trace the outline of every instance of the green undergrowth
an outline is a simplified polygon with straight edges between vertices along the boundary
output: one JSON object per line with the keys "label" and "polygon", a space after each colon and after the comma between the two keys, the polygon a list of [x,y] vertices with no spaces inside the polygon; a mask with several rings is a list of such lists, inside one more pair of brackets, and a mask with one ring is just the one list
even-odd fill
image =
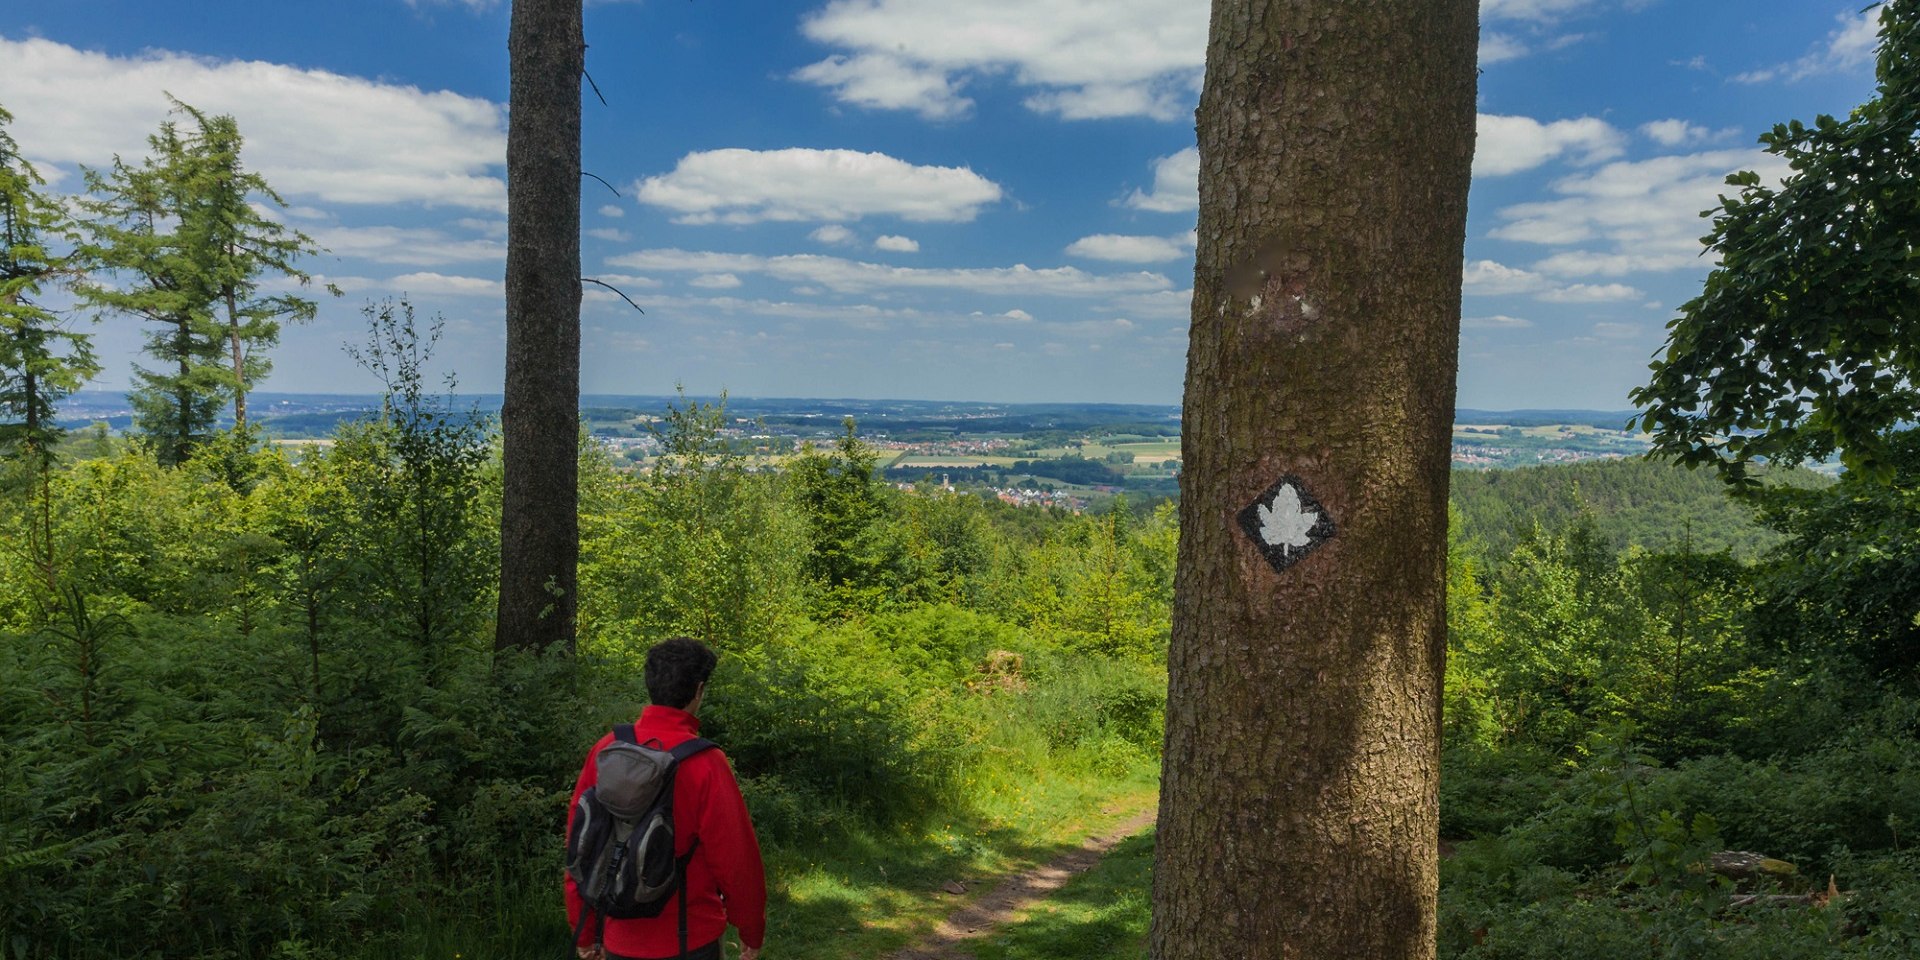
{"label": "green undergrowth", "polygon": [[[997,878],[1041,864],[1079,845],[1087,837],[1153,804],[1158,767],[1143,760],[1121,776],[1090,779],[1073,770],[1039,772],[1017,784],[1010,779],[985,795],[975,811],[911,826],[841,821],[809,838],[765,843],[769,893],[768,954],[795,960],[851,960],[882,955],[922,937],[962,901],[941,891],[944,884],[958,879],[977,891],[987,889]],[[358,956],[367,960],[413,960],[417,958],[524,960],[559,957],[570,933],[563,922],[557,871],[552,879],[530,875],[500,879],[473,899],[433,903],[412,914],[391,936],[372,942]],[[281,957],[309,957],[297,941],[281,945]]]}
{"label": "green undergrowth", "polygon": [[[769,951],[794,960],[850,960],[881,955],[923,936],[962,901],[941,889],[956,880],[979,892],[1001,877],[1050,860],[1090,835],[1151,806],[1156,789],[1163,692],[1159,666],[1068,654],[1051,641],[958,609],[925,609],[798,631],[722,664],[702,728],[725,748],[738,774],[763,844],[769,883]],[[370,960],[418,957],[544,957],[567,942],[559,901],[557,848],[550,862],[535,863],[458,901],[432,903],[360,955]]]}

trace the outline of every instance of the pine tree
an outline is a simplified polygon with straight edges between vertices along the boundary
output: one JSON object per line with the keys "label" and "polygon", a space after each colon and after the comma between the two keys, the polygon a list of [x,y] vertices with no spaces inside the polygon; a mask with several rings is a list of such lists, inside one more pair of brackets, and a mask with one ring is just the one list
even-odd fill
{"label": "pine tree", "polygon": [[71,276],[76,268],[70,258],[50,251],[48,241],[66,231],[66,212],[41,192],[45,180],[21,157],[16,143],[6,129],[13,116],[0,108],[0,454],[19,457],[43,467],[51,460],[51,446],[62,434],[53,419],[54,405],[98,372],[88,335],[65,328],[59,315],[36,300],[50,283]]}
{"label": "pine tree", "polygon": [[131,395],[137,430],[149,439],[162,463],[180,464],[213,432],[226,376],[221,366],[221,330],[212,315],[207,286],[181,232],[181,217],[189,187],[187,146],[173,121],[167,121],[148,139],[150,154],[136,167],[116,156],[109,171],[85,170],[86,183],[92,195],[80,203],[90,218],[82,224],[86,238],[79,250],[93,265],[128,281],[118,286],[92,278],[75,286],[84,301],[93,308],[132,315],[157,327],[147,333],[145,351],[161,364],[156,370],[135,365],[135,389]]}
{"label": "pine tree", "polygon": [[277,344],[282,320],[301,322],[312,319],[318,309],[314,301],[290,294],[266,295],[259,290],[261,277],[271,275],[295,280],[303,287],[310,283],[310,276],[295,266],[296,259],[319,252],[309,236],[264,217],[253,204],[255,197],[286,206],[260,174],[244,169],[240,157],[243,140],[231,115],[212,116],[176,100],[175,107],[193,117],[198,129],[186,142],[188,187],[181,212],[180,234],[222,325],[231,362],[231,391],[236,429],[246,428],[248,392],[271,368],[263,350]]}
{"label": "pine tree", "polygon": [[806,520],[810,544],[803,569],[818,591],[819,615],[839,618],[876,605],[884,588],[880,582],[880,561],[873,541],[883,510],[873,474],[879,458],[875,449],[858,438],[856,422],[850,417],[843,419],[843,434],[827,452],[806,443],[786,471],[794,496]]}
{"label": "pine tree", "polygon": [[135,167],[117,157],[108,172],[86,171],[91,197],[81,204],[91,216],[82,250],[95,264],[131,282],[119,286],[90,282],[78,287],[84,299],[96,308],[133,315],[159,327],[148,334],[146,352],[161,364],[155,369],[136,367],[135,426],[153,442],[163,463],[180,463],[212,435],[221,405],[231,396],[237,426],[245,427],[245,395],[269,367],[261,351],[276,342],[281,318],[309,319],[317,309],[312,301],[292,295],[265,296],[258,291],[261,277],[277,274],[306,284],[310,277],[293,266],[297,257],[317,252],[309,237],[262,217],[250,202],[256,195],[282,203],[260,175],[246,171],[240,163],[241,137],[232,116],[211,116],[176,100],[175,107],[193,119],[195,128],[186,134],[171,120],[149,139],[150,155]]}
{"label": "pine tree", "polygon": [[64,434],[54,419],[55,405],[98,372],[88,335],[67,329],[60,316],[37,301],[47,285],[72,276],[76,268],[72,258],[49,250],[49,240],[68,231],[66,212],[41,192],[45,180],[20,155],[17,145],[5,128],[13,117],[0,108],[0,456],[25,464],[33,491],[29,498],[33,520],[27,531],[29,553],[49,589],[56,582],[51,481],[53,445]]}

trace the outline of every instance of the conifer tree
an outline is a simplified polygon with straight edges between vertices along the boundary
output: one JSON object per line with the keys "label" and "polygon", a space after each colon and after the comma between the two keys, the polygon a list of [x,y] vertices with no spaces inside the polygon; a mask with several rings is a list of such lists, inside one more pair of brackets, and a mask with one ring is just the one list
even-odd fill
{"label": "conifer tree", "polygon": [[244,169],[240,157],[243,140],[232,115],[211,116],[176,99],[175,107],[193,117],[198,129],[186,143],[188,185],[181,214],[180,234],[225,332],[226,348],[231,360],[231,390],[236,428],[246,427],[247,393],[271,368],[264,350],[278,343],[281,320],[300,322],[312,319],[318,308],[313,300],[289,294],[265,295],[258,286],[263,275],[282,276],[308,286],[311,276],[294,266],[297,258],[319,252],[309,236],[264,217],[251,202],[258,196],[280,207],[286,204],[259,173]]}
{"label": "conifer tree", "polygon": [[56,582],[51,485],[52,447],[63,433],[54,420],[55,405],[99,371],[87,335],[66,328],[58,314],[37,301],[46,286],[74,273],[72,258],[49,250],[49,241],[67,231],[67,212],[41,192],[45,180],[24,159],[6,128],[12,115],[0,108],[0,458],[16,460],[26,466],[33,491],[29,498],[33,520],[27,531],[29,553],[49,588]]}
{"label": "conifer tree", "polygon": [[56,313],[37,301],[48,284],[74,272],[70,258],[50,251],[48,243],[65,230],[66,212],[41,192],[45,180],[21,157],[16,143],[6,129],[12,115],[0,108],[0,455],[17,456],[44,468],[51,459],[50,446],[61,434],[53,419],[54,405],[99,371],[87,335],[67,329]]}
{"label": "conifer tree", "polygon": [[210,116],[176,100],[175,107],[195,120],[194,130],[185,133],[170,119],[149,140],[150,154],[136,167],[116,157],[110,171],[86,171],[91,197],[81,203],[90,216],[82,250],[93,263],[129,281],[120,285],[89,281],[78,286],[83,298],[95,308],[132,315],[158,326],[148,334],[146,352],[160,363],[154,370],[136,366],[133,400],[137,428],[153,442],[163,463],[180,463],[213,432],[220,405],[231,395],[237,425],[245,426],[245,394],[269,367],[261,351],[276,342],[281,318],[307,319],[315,312],[314,302],[292,295],[266,296],[258,291],[261,277],[275,273],[307,284],[309,277],[294,266],[295,258],[317,251],[309,238],[263,217],[250,203],[255,194],[283,203],[259,174],[245,171],[239,160],[241,137],[231,116]]}
{"label": "conifer tree", "polygon": [[145,351],[161,364],[155,370],[135,365],[135,389],[130,396],[135,412],[135,427],[153,443],[160,462],[177,465],[212,434],[224,382],[218,328],[210,314],[210,304],[179,228],[186,188],[187,151],[176,125],[168,120],[148,139],[150,154],[135,167],[116,156],[109,171],[84,170],[91,196],[80,203],[89,218],[83,225],[85,240],[79,249],[91,265],[125,279],[119,285],[94,277],[76,286],[84,302],[97,309],[131,315],[155,326],[147,333]]}
{"label": "conifer tree", "polygon": [[805,572],[821,591],[826,615],[844,614],[861,607],[863,594],[870,601],[879,588],[871,534],[883,514],[873,476],[879,458],[874,448],[859,439],[853,417],[843,419],[843,433],[828,452],[807,443],[788,467],[788,474],[809,530],[810,548],[805,563]]}

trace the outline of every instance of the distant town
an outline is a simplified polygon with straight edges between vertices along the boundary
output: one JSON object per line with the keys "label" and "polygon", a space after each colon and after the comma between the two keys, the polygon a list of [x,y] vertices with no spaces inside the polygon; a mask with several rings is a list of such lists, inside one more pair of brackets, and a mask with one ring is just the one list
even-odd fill
{"label": "distant town", "polygon": [[[1080,404],[1007,404],[904,400],[796,399],[590,395],[582,398],[582,417],[588,431],[620,469],[646,469],[660,453],[659,429],[672,405],[724,403],[725,427],[719,432],[734,453],[771,469],[809,444],[828,445],[842,436],[850,417],[861,440],[879,453],[878,466],[888,481],[904,487],[975,492],[1017,505],[1081,509],[1120,494],[1151,499],[1175,495],[1180,467],[1180,410],[1170,405]],[[1632,411],[1491,411],[1457,410],[1452,457],[1455,469],[1480,470],[1636,456],[1651,448],[1647,436],[1626,427]],[[276,393],[255,394],[256,417],[269,439],[289,443],[324,443],[340,423],[377,414],[378,396]],[[123,394],[87,390],[67,400],[63,421],[74,429],[100,424],[111,433],[131,427],[132,410]],[[498,415],[498,395],[454,395],[443,400],[451,408],[486,417]]]}

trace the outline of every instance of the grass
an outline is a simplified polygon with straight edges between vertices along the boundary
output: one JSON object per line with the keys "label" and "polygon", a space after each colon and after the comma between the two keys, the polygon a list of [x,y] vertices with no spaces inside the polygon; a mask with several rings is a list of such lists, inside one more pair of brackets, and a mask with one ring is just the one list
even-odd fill
{"label": "grass", "polygon": [[[573,954],[567,947],[571,931],[565,921],[557,862],[553,876],[544,878],[527,877],[498,879],[477,904],[470,899],[433,900],[407,912],[389,936],[369,943],[353,956],[358,960],[567,960]],[[284,944],[275,956],[287,958],[330,957],[334,954],[309,952],[297,944]]]}
{"label": "grass", "polygon": [[1123,841],[1094,868],[1068,882],[1062,889],[1029,910],[1022,918],[973,948],[977,960],[1127,960],[1146,957],[1154,839],[1154,833],[1150,831]]}
{"label": "grass", "polygon": [[986,881],[1036,866],[1074,847],[1101,828],[1151,804],[1155,770],[1141,768],[1122,781],[1102,784],[1054,777],[1030,783],[1027,789],[983,797],[982,816],[969,822],[930,823],[917,830],[880,833],[849,828],[838,838],[804,849],[769,851],[771,885],[768,949],[785,960],[849,960],[879,956],[920,939],[963,902],[939,891],[945,881],[968,881],[980,893],[992,885]]}
{"label": "grass", "polygon": [[[849,823],[801,844],[765,847],[769,885],[769,954],[788,960],[862,960],[884,954],[922,937],[963,901],[939,892],[947,880],[985,881],[1044,863],[1106,827],[1152,804],[1159,765],[1145,759],[1117,777],[1088,777],[1084,771],[1062,770],[1036,776],[991,777],[975,800],[973,815],[936,820],[911,828],[880,829]],[[502,878],[479,897],[450,898],[410,910],[390,936],[364,945],[355,960],[560,960],[570,956],[556,863],[553,877]],[[277,956],[289,959],[320,956],[288,943]],[[728,957],[737,955],[737,941],[730,929]],[[992,884],[976,883],[977,892]]]}

